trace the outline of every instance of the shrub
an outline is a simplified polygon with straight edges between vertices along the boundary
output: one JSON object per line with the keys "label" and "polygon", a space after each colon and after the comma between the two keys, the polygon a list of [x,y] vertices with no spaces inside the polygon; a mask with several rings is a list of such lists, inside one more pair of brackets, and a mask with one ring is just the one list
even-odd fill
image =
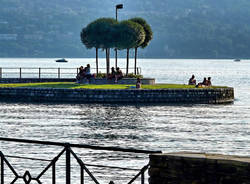
{"label": "shrub", "polygon": [[103,73],[99,72],[96,76],[96,78],[106,78],[106,73]]}
{"label": "shrub", "polygon": [[136,75],[132,73],[130,73],[125,77],[130,78],[143,78],[143,75],[139,75],[139,74]]}

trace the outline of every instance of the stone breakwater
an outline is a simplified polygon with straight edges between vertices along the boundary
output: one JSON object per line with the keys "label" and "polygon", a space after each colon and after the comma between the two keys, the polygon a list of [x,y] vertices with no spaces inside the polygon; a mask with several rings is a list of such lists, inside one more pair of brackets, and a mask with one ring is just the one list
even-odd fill
{"label": "stone breakwater", "polygon": [[211,104],[230,103],[234,101],[234,92],[233,88],[221,88],[211,89],[207,88],[183,89],[154,89],[150,90],[146,89],[83,89],[72,89],[38,88],[0,88],[0,101],[14,101],[37,102],[48,102],[71,103],[179,103],[198,104],[196,103],[205,104]]}
{"label": "stone breakwater", "polygon": [[213,154],[197,153],[181,152],[179,153],[171,153],[150,155],[150,163],[149,176],[150,174],[149,184],[201,184],[250,184],[250,157],[244,157]]}

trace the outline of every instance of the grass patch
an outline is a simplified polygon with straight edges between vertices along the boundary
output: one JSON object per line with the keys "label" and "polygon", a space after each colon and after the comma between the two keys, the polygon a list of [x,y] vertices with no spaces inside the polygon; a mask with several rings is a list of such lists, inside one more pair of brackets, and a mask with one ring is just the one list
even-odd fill
{"label": "grass patch", "polygon": [[[10,87],[17,88],[21,87],[40,88],[53,88],[80,89],[128,89],[136,87],[134,86],[136,85],[116,84],[106,84],[102,85],[88,84],[80,84],[72,82],[46,82],[42,83],[24,83],[4,84],[0,84],[0,88],[3,87]],[[194,88],[196,87],[192,85],[176,84],[157,84],[153,85],[142,85],[142,89],[187,89]],[[213,86],[210,88],[227,88],[224,86]]]}

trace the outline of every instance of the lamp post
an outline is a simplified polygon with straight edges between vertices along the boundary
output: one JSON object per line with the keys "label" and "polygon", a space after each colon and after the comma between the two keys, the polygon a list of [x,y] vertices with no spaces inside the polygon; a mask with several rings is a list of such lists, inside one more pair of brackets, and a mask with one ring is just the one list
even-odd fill
{"label": "lamp post", "polygon": [[117,15],[118,9],[123,9],[123,4],[117,4],[116,7],[116,22],[117,20]]}
{"label": "lamp post", "polygon": [[[123,9],[123,4],[117,4],[116,7],[116,22],[118,19],[118,15],[117,12],[118,14],[118,9]],[[117,68],[117,48],[115,48],[115,68]]]}

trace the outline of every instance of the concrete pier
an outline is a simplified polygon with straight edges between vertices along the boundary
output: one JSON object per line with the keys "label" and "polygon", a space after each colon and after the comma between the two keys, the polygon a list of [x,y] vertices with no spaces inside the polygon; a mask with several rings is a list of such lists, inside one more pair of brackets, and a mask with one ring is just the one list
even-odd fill
{"label": "concrete pier", "polygon": [[158,154],[150,155],[149,184],[250,184],[250,157],[244,157],[224,155],[214,154],[199,153],[183,152],[175,153]]}

